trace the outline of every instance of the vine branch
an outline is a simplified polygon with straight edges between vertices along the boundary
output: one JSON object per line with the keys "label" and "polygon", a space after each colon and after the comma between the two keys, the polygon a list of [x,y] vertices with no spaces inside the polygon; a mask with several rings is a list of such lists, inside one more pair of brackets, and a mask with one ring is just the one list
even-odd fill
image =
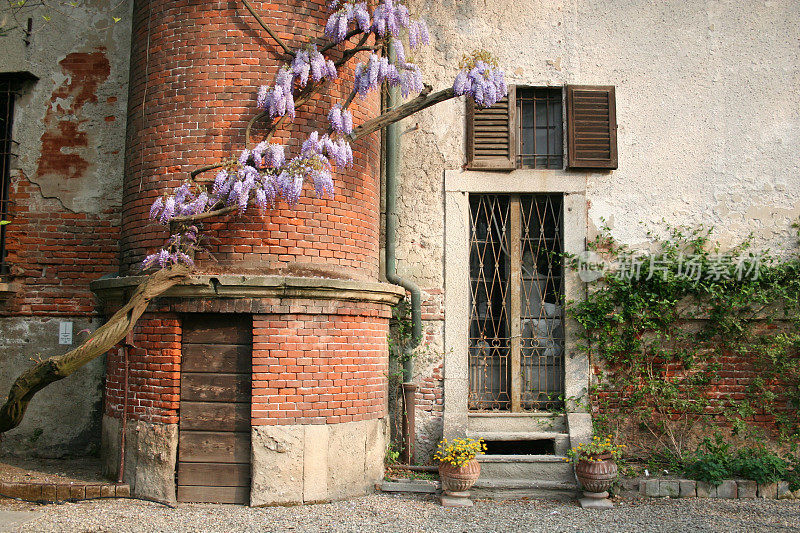
{"label": "vine branch", "polygon": [[274,33],[272,29],[267,25],[259,14],[255,10],[249,0],[241,0],[247,9],[253,16],[261,26],[275,41],[283,50],[285,54],[286,54],[294,58],[295,54],[282,40],[278,35]]}
{"label": "vine branch", "polygon": [[15,428],[21,423],[29,403],[36,393],[51,383],[65,378],[89,362],[110,350],[130,332],[151,301],[175,285],[187,279],[190,271],[185,267],[172,267],[152,273],[138,286],[130,300],[84,342],[77,348],[62,355],[51,357],[36,364],[22,374],[14,381],[5,403],[0,410],[0,434]]}

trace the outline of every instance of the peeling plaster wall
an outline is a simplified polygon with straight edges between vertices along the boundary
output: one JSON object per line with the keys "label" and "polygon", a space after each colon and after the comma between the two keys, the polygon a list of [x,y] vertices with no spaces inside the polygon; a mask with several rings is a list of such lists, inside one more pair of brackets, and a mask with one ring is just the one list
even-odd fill
{"label": "peeling plaster wall", "polygon": [[[428,83],[436,89],[452,85],[462,53],[484,48],[496,55],[510,83],[538,86],[577,84],[615,85],[617,102],[619,169],[611,172],[557,172],[586,185],[589,237],[605,218],[616,238],[633,246],[645,240],[646,224],[712,224],[723,247],[735,244],[754,231],[756,246],[780,250],[794,249],[796,238],[789,224],[800,215],[800,154],[800,4],[790,0],[755,3],[743,1],[667,2],[619,1],[578,2],[551,0],[513,2],[468,0],[410,1],[411,11],[425,18],[431,30],[431,45],[414,54]],[[460,169],[465,161],[464,101],[460,98],[436,106],[402,121],[402,172],[399,195],[398,272],[422,285],[429,337],[439,347],[444,262],[447,244],[444,240],[444,170]],[[442,359],[428,356],[416,362],[417,382],[430,378]],[[436,428],[437,412],[419,411],[418,426]],[[432,437],[424,434],[419,437],[421,457],[426,457]]]}
{"label": "peeling plaster wall", "polygon": [[[128,68],[130,51],[130,2],[91,1],[68,11],[69,17],[50,12],[51,21],[47,24],[41,19],[44,12],[35,14],[30,45],[25,47],[19,31],[3,38],[3,44],[16,51],[5,61],[0,57],[0,72],[28,71],[40,78],[16,104],[13,136],[19,144],[16,167],[30,180],[39,184],[43,197],[57,197],[66,210],[95,213],[112,206],[119,206],[127,99]],[[122,18],[114,24],[113,16]]]}
{"label": "peeling plaster wall", "polygon": [[[87,1],[63,13],[41,10],[26,12],[22,24],[31,16],[33,26],[28,45],[19,28],[0,38],[0,73],[27,73],[31,75],[20,87],[14,110],[10,203],[11,223],[6,228],[9,275],[0,281],[9,282],[11,290],[0,299],[0,396],[5,396],[13,380],[37,358],[61,354],[73,348],[101,323],[88,285],[91,280],[116,271],[124,152],[130,43],[130,2]],[[98,450],[104,364],[100,358],[64,380],[49,387],[33,398],[22,426],[4,435],[0,453],[54,456],[91,453]],[[73,321],[73,345],[58,344],[59,321]]]}

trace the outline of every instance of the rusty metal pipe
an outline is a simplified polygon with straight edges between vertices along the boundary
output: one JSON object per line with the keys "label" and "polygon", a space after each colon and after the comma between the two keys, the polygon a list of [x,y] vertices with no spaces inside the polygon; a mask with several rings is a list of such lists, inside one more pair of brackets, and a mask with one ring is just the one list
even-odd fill
{"label": "rusty metal pipe", "polygon": [[415,397],[418,386],[412,383],[402,383],[404,412],[403,413],[403,431],[404,445],[403,456],[404,460],[407,464],[411,464],[415,462],[414,444],[415,444]]}
{"label": "rusty metal pipe", "polygon": [[129,332],[120,350],[123,356],[123,408],[121,424],[120,447],[119,472],[118,471],[117,483],[122,483],[124,474],[125,462],[126,432],[127,424],[128,397],[129,395],[129,383],[128,379],[129,373],[129,368],[128,349],[132,345],[132,334]]}

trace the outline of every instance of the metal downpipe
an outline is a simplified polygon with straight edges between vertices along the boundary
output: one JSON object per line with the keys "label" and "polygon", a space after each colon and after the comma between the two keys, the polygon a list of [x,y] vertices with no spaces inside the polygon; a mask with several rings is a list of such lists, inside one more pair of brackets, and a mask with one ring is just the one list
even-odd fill
{"label": "metal downpipe", "polygon": [[[394,123],[386,126],[386,164],[385,177],[386,199],[386,215],[385,268],[387,280],[408,290],[411,297],[412,340],[406,350],[412,350],[420,344],[422,339],[421,292],[418,286],[413,282],[398,275],[396,261],[397,218],[397,177],[399,166],[400,138],[398,123]],[[409,464],[413,462],[413,445],[415,441],[415,395],[417,388],[413,383],[413,362],[411,357],[406,357],[403,363],[403,403],[405,407],[403,419],[404,453],[405,462]],[[400,104],[399,88],[391,87],[388,91],[386,108],[390,110]],[[396,54],[391,40],[388,49],[390,62],[394,60]]]}

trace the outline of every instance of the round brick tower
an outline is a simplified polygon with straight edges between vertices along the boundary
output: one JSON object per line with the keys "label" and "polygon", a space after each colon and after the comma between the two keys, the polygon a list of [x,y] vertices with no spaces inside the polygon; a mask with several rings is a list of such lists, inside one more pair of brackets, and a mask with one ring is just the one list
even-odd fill
{"label": "round brick tower", "polygon": [[[322,501],[365,493],[381,477],[386,438],[387,340],[390,306],[404,294],[402,289],[379,281],[379,136],[374,134],[353,144],[354,167],[336,174],[334,198],[317,199],[308,183],[299,204],[291,208],[282,203],[261,216],[254,207],[245,217],[226,216],[204,223],[210,255],[201,253],[193,281],[173,289],[153,303],[123,347],[108,356],[103,440],[105,469],[115,475],[124,454],[124,476],[136,494],[166,500],[240,502],[254,505]],[[147,219],[151,203],[161,194],[181,184],[192,169],[234,157],[245,145],[245,125],[258,111],[255,106],[258,85],[273,83],[282,52],[241,3],[153,0],[134,4],[122,229],[120,277],[95,282],[94,287],[111,312],[141,279],[138,267],[145,255],[161,246],[168,232]],[[328,15],[324,1],[291,0],[281,3],[251,2],[267,23],[293,49],[305,44],[310,36],[320,38]],[[310,132],[327,130],[326,114],[334,102],[342,102],[352,87],[352,67],[340,70],[340,78],[298,111],[294,122],[274,136],[292,156]],[[351,108],[356,125],[380,112],[377,97],[355,100]],[[213,179],[213,171],[199,179]]]}

